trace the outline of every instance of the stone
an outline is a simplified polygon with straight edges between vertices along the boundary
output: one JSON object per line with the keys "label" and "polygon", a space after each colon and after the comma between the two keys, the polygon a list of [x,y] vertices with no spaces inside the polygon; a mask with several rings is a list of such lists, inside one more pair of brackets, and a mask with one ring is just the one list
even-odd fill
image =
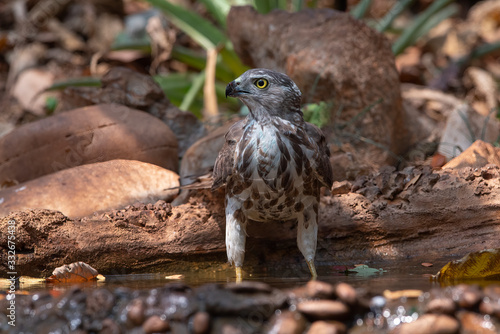
{"label": "stone", "polygon": [[332,187],[330,191],[332,195],[337,195],[346,194],[350,192],[352,187],[352,185],[349,181],[345,180],[340,182],[336,181],[334,182]]}
{"label": "stone", "polygon": [[314,300],[310,301],[304,301],[297,304],[297,310],[303,314],[309,319],[322,320],[342,320],[348,317],[350,312],[348,307],[343,303],[339,301],[323,300]]}
{"label": "stone", "polygon": [[179,190],[171,189],[179,186],[178,175],[171,171],[152,164],[130,160],[113,160],[104,162],[84,165],[62,170],[0,191],[0,216],[6,216],[11,212],[32,209],[46,209],[60,211],[71,219],[90,215],[97,211],[101,211],[120,208],[139,202],[155,202],[161,199],[170,201]]}
{"label": "stone", "polygon": [[473,286],[464,284],[460,284],[453,288],[453,298],[461,308],[470,309],[476,308],[482,299],[483,295],[481,290],[477,286]]}
{"label": "stone", "polygon": [[436,298],[432,300],[427,304],[427,308],[426,312],[430,313],[443,314],[450,315],[454,315],[455,311],[456,311],[457,307],[454,301],[450,298]]}
{"label": "stone", "polygon": [[[244,63],[252,67],[263,67],[287,73],[301,89],[304,102],[334,101],[331,111],[333,123],[329,125],[338,130],[337,142],[350,142],[357,152],[373,164],[379,166],[394,160],[389,151],[399,154],[403,152],[410,143],[406,139],[407,126],[403,116],[399,77],[390,43],[384,35],[373,30],[347,13],[326,9],[304,10],[293,13],[277,10],[262,16],[251,6],[232,7],[227,18],[227,30],[236,52]],[[364,137],[388,148],[381,149],[357,139],[352,135],[357,131]],[[337,116],[340,107],[343,111]],[[355,121],[347,124],[356,117]]]}
{"label": "stone", "polygon": [[295,311],[280,311],[272,317],[269,322],[268,328],[264,333],[273,334],[302,334],[306,327],[306,319],[299,313]]}
{"label": "stone", "polygon": [[498,333],[498,328],[493,324],[489,315],[483,315],[472,312],[462,311],[458,313],[458,317],[460,321],[462,328],[463,333],[486,334],[493,334]]}
{"label": "stone", "polygon": [[152,333],[162,333],[167,332],[170,328],[169,322],[156,315],[152,315],[154,316],[149,317],[144,323],[142,327],[145,333],[149,334]]}
{"label": "stone", "polygon": [[305,285],[306,298],[319,299],[330,299],[335,297],[335,288],[331,284],[324,282],[316,280],[311,280]]}
{"label": "stone", "polygon": [[146,310],[145,302],[141,299],[135,298],[137,299],[132,300],[127,306],[127,317],[129,321],[133,324],[137,326],[139,326],[143,324],[145,320],[145,308]]}
{"label": "stone", "polygon": [[180,168],[181,185],[189,185],[194,181],[193,177],[201,176],[209,172],[214,166],[214,164],[220,150],[225,142],[225,135],[233,122],[230,122],[222,126],[205,136],[201,138],[189,147],[183,157]]}
{"label": "stone", "polygon": [[460,324],[456,319],[446,315],[425,314],[419,317],[416,321],[408,323],[404,323],[391,332],[393,334],[415,334],[419,333],[434,334],[459,334]]}
{"label": "stone", "polygon": [[470,146],[456,157],[451,160],[443,166],[444,169],[451,168],[462,168],[467,167],[476,168],[480,168],[484,167],[489,164],[500,166],[500,148],[495,147],[491,144],[481,140],[477,140]]}
{"label": "stone", "polygon": [[335,293],[339,299],[340,300],[350,306],[355,305],[357,302],[357,293],[355,289],[350,285],[346,283],[341,282],[336,285],[335,289]]}
{"label": "stone", "polygon": [[210,327],[211,317],[210,319],[210,314],[206,312],[199,311],[193,316],[192,327],[193,333],[196,334],[204,334],[209,333]]}
{"label": "stone", "polygon": [[335,321],[314,321],[311,326],[307,332],[307,334],[342,334],[346,333],[346,326],[342,323]]}
{"label": "stone", "polygon": [[35,179],[42,176],[78,166],[117,159],[135,160],[153,164],[174,171],[178,169],[178,144],[173,132],[161,121],[147,113],[115,104],[104,104],[84,108],[76,109],[23,125],[15,129],[0,139],[0,185],[12,185]]}
{"label": "stone", "polygon": [[202,123],[190,112],[182,111],[172,104],[165,95],[161,88],[150,75],[142,74],[124,67],[113,66],[101,79],[102,83],[102,87],[69,87],[62,91],[61,107],[57,109],[62,111],[96,104],[109,103],[118,103],[136,109],[145,111],[158,118],[168,125],[174,134],[179,144],[178,154],[180,158],[191,145],[205,134],[205,129]]}

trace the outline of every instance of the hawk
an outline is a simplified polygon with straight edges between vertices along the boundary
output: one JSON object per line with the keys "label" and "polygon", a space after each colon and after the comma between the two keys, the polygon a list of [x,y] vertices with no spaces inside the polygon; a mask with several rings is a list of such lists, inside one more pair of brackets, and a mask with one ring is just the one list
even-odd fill
{"label": "hawk", "polygon": [[216,160],[213,173],[212,191],[225,186],[226,248],[229,262],[236,266],[236,281],[242,281],[242,266],[244,261],[247,224],[253,221],[271,223],[293,220],[297,222],[297,245],[307,262],[313,279],[317,277],[314,261],[316,249],[318,225],[317,226],[320,186],[332,187],[332,170],[329,158],[330,153],[323,134],[318,127],[304,121],[301,109],[301,93],[297,86],[287,75],[267,69],[251,69],[226,86],[226,96],[239,98],[248,108],[250,112],[246,118],[234,124],[225,135],[225,143]]}

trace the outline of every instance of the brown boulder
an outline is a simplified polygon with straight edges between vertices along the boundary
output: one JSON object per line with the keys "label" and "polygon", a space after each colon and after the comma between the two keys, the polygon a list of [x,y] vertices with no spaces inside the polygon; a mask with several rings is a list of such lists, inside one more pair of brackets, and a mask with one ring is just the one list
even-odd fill
{"label": "brown boulder", "polygon": [[137,202],[150,203],[162,199],[171,199],[178,191],[168,189],[179,185],[177,174],[173,172],[151,164],[129,160],[113,160],[107,162],[85,165],[67,169],[26,182],[0,191],[0,216],[7,216],[10,212],[31,209],[47,209],[59,211],[71,218],[86,216],[98,211],[124,207]]}
{"label": "brown boulder", "polygon": [[136,109],[145,111],[161,119],[164,123],[168,125],[175,135],[179,144],[179,149],[178,153],[181,157],[190,145],[206,133],[203,125],[192,113],[188,112],[182,111],[172,104],[166,96],[161,88],[150,75],[142,74],[127,68],[121,67],[112,67],[109,72],[102,77],[102,87],[69,87],[64,90],[62,96],[61,110],[67,110],[90,105],[106,103],[118,103]]}
{"label": "brown boulder", "polygon": [[0,139],[0,185],[9,185],[23,182],[65,169],[86,164],[117,159],[137,160],[157,165],[170,170],[176,171],[178,166],[177,147],[177,141],[171,130],[161,121],[147,113],[115,104],[104,104],[73,110],[20,126]]}
{"label": "brown boulder", "polygon": [[354,19],[349,14],[327,9],[306,10],[294,13],[275,11],[263,16],[249,6],[245,7],[232,7],[227,18],[228,33],[237,53],[247,65],[254,67],[263,67],[285,72],[295,81],[303,93],[304,102],[330,101],[334,103],[331,113],[332,133],[336,138],[336,142],[352,143],[359,152],[369,160],[379,165],[394,161],[390,153],[401,154],[410,143],[406,139],[406,126],[403,115],[398,73],[396,69],[390,43],[383,35],[373,30],[360,21]]}

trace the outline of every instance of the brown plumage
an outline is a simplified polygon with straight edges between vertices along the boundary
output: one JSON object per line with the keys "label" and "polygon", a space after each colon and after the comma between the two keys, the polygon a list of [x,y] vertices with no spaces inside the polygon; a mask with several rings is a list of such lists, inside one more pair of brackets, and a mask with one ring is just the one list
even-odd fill
{"label": "brown plumage", "polygon": [[254,69],[246,72],[227,86],[225,95],[239,98],[249,109],[249,115],[244,119],[234,124],[226,134],[226,141],[214,165],[212,190],[225,186],[226,194],[226,244],[229,261],[236,266],[237,280],[241,280],[241,269],[244,257],[247,223],[253,221],[262,221],[271,223],[277,221],[296,220],[298,225],[298,245],[308,264],[312,275],[316,277],[314,258],[316,248],[318,205],[321,186],[332,187],[332,171],[329,159],[330,154],[323,134],[319,128],[304,121],[300,107],[301,95],[300,91],[292,80],[284,74],[265,69]]}

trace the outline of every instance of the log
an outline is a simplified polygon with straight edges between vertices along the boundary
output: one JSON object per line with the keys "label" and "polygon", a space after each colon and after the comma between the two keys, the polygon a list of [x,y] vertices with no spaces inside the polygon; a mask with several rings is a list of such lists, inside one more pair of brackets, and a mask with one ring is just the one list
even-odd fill
{"label": "log", "polygon": [[[386,168],[374,175],[356,180],[352,185],[351,191],[346,194],[323,196],[320,205],[319,237],[316,261],[319,267],[336,263],[349,264],[379,260],[405,260],[409,258],[424,257],[428,263],[443,257],[462,256],[470,252],[490,248],[500,248],[500,167],[493,165],[478,169],[466,168],[435,171],[411,167],[399,172]],[[199,263],[221,265],[225,263],[223,193],[211,193],[207,190],[197,192],[188,203],[175,207],[161,201],[155,204],[138,205],[72,221],[56,211],[38,210],[13,213],[0,221],[0,272],[3,276],[8,270],[6,249],[9,223],[15,226],[17,261],[17,270],[21,275],[48,276],[55,267],[77,261],[84,261],[103,273],[127,273],[194,269]],[[245,270],[260,267],[277,269],[294,267],[306,270],[305,264],[296,246],[296,230],[292,223],[274,224],[249,224]]]}

